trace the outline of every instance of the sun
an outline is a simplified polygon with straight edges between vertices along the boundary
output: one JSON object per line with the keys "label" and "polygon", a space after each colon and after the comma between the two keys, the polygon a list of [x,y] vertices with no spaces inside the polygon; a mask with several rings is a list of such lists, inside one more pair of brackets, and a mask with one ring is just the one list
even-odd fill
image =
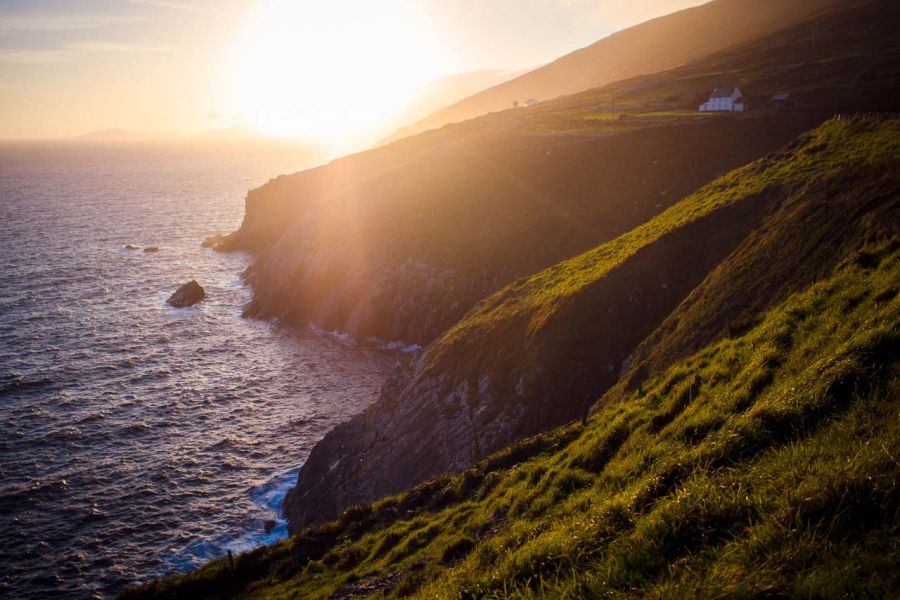
{"label": "sun", "polygon": [[271,0],[262,6],[237,44],[231,87],[235,106],[248,122],[260,132],[276,135],[297,136],[338,145],[375,133],[381,125],[399,116],[417,91],[441,69],[440,47],[425,14],[410,0]]}

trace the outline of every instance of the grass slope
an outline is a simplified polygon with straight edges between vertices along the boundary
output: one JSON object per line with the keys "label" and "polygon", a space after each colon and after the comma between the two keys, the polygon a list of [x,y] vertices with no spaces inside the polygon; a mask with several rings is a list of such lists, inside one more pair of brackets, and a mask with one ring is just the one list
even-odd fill
{"label": "grass slope", "polygon": [[513,79],[477,93],[434,113],[391,137],[389,141],[451,123],[510,108],[515,100],[524,103],[529,97],[544,101],[641,74],[658,72],[755,38],[768,32],[794,24],[820,12],[858,4],[857,0],[793,0],[789,2],[774,0],[757,0],[751,4],[741,0],[718,0],[648,21],[621,31]]}
{"label": "grass slope", "polygon": [[[397,597],[749,597],[888,597],[900,593],[900,388],[897,377],[900,343],[900,241],[895,234],[857,238],[839,263],[763,310],[747,330],[716,341],[647,376],[636,389],[618,388],[600,400],[592,418],[515,444],[455,477],[441,476],[406,493],[346,510],[339,520],[302,531],[288,541],[238,556],[233,568],[220,559],[195,572],[125,591],[122,598],[342,598],[378,592]],[[752,195],[779,178],[800,197],[808,182],[835,170],[897,163],[898,124],[892,121],[831,121],[792,151],[796,160],[774,160],[768,170],[753,165],[716,183],[670,210],[645,228],[520,284],[510,313],[554,302],[607,272],[610,266],[674,226],[728,205],[737,189]],[[808,233],[787,220],[796,237]]]}
{"label": "grass slope", "polygon": [[[739,86],[747,98],[748,111],[740,118],[750,118],[772,111],[777,114],[827,114],[867,111],[887,112],[900,110],[898,100],[883,91],[900,85],[900,46],[896,34],[900,21],[900,5],[890,0],[870,0],[865,2],[849,3],[835,10],[824,12],[806,21],[734,46],[676,68],[615,83],[537,106],[525,113],[531,131],[565,133],[569,135],[595,135],[604,128],[643,127],[657,120],[681,119],[687,122],[698,121],[711,115],[697,112],[698,105],[706,101],[710,90],[716,87]],[[771,101],[772,95],[790,93],[789,101],[777,108]]]}
{"label": "grass slope", "polygon": [[[725,175],[648,222],[606,244],[512,284],[485,300],[428,348],[422,377],[446,372],[445,387],[452,388],[468,377],[473,388],[481,374],[491,374],[492,394],[534,407],[546,404],[538,399],[546,396],[557,414],[584,394],[588,403],[609,387],[623,366],[630,364],[627,380],[636,385],[649,369],[659,371],[687,353],[693,353],[729,329],[744,328],[769,305],[828,271],[852,246],[897,220],[898,158],[900,154],[900,122],[893,120],[839,119],[830,121],[782,150]],[[668,315],[668,320],[631,356],[634,347]],[[693,288],[686,305],[673,310]],[[567,412],[570,419],[581,409],[577,406]],[[731,257],[716,270],[716,264],[731,253]],[[712,279],[698,286],[712,270]]]}
{"label": "grass slope", "polygon": [[900,385],[897,378],[900,347],[900,243],[896,241],[856,253],[828,278],[789,298],[743,336],[723,341],[675,365],[621,402],[604,406],[585,426],[573,425],[521,443],[454,478],[440,478],[403,495],[346,511],[340,520],[305,532],[289,541],[237,557],[234,574],[221,559],[196,572],[124,593],[122,598],[177,597],[314,598],[382,590],[398,597],[598,597],[602,596],[703,597],[762,595],[816,597],[887,597],[900,591]]}

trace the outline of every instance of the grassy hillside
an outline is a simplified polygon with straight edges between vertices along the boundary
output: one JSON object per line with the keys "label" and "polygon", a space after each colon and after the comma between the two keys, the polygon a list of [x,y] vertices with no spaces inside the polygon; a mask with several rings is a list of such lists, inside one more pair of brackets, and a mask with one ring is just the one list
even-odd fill
{"label": "grassy hillside", "polygon": [[[702,232],[704,253],[711,252],[716,235],[727,225],[729,242],[735,248],[752,227],[762,225],[751,239],[720,268],[716,278],[691,294],[694,314],[689,324],[679,323],[679,334],[696,337],[699,321],[711,314],[723,314],[727,301],[711,298],[728,293],[741,294],[750,306],[764,306],[781,287],[793,279],[799,286],[831,266],[851,244],[888,222],[878,218],[887,215],[896,220],[898,176],[896,168],[900,154],[900,127],[895,120],[883,121],[854,118],[833,120],[798,139],[782,150],[734,171],[708,185],[655,218],[602,246],[516,282],[485,300],[442,337],[427,354],[434,364],[455,352],[459,359],[480,363],[488,357],[474,354],[481,348],[493,353],[485,336],[507,337],[503,329],[514,328],[516,337],[533,343],[570,301],[599,284],[642,251],[665,240],[682,227],[704,224]],[[658,267],[658,282],[665,285],[671,278],[697,278],[691,272],[701,269],[700,278],[707,276],[702,263],[688,261],[686,256]],[[753,205],[734,215],[738,223],[705,222],[710,215],[743,204]],[[735,289],[727,289],[719,280],[737,275],[745,277]],[[594,301],[608,301],[611,294],[634,293],[630,290],[605,290]],[[752,308],[745,314],[732,315],[736,327],[753,316]],[[748,294],[754,283],[758,285],[772,284],[763,294]],[[753,270],[746,267],[755,252],[765,253],[756,260]],[[672,266],[679,268],[674,274],[664,272]],[[466,344],[469,335],[478,339]],[[659,335],[650,345],[659,345]],[[682,321],[683,309],[675,320]],[[644,306],[638,312],[647,316]]]}
{"label": "grassy hillside", "polygon": [[[715,177],[774,150],[839,111],[900,111],[900,45],[897,41],[900,7],[889,0],[872,0],[836,10],[677,68],[516,111],[505,111],[408,138],[379,149],[350,156],[321,167],[277,179],[249,194],[243,226],[225,245],[255,251],[256,260],[248,275],[255,292],[249,314],[344,330],[357,336],[427,343],[460,319],[475,303],[506,284],[599,245],[647,221]],[[750,111],[744,115],[698,114],[696,107],[714,86],[740,84],[749,98]],[[768,105],[775,92],[791,92],[791,105],[779,110]]]}
{"label": "grassy hillside", "polygon": [[[739,86],[747,98],[748,113],[741,116],[748,118],[755,114],[832,114],[842,112],[900,112],[900,101],[882,90],[900,85],[900,44],[895,33],[900,25],[900,5],[889,0],[870,0],[823,13],[793,26],[761,36],[673,69],[622,81],[567,97],[546,105],[540,105],[528,111],[529,130],[536,131],[555,131],[575,135],[596,131],[598,127],[622,127],[622,120],[636,128],[659,119],[703,119],[696,109],[714,87]],[[772,96],[780,93],[790,93],[789,100],[778,107],[773,105]]]}
{"label": "grassy hillside", "polygon": [[[552,322],[563,298],[571,298],[680,229],[741,205],[766,205],[752,229],[696,289],[714,284],[758,299],[746,324],[704,340],[696,351],[679,350],[664,363],[651,363],[635,386],[618,386],[600,398],[590,419],[512,445],[454,477],[441,476],[401,495],[347,509],[338,520],[304,530],[286,542],[237,557],[233,568],[221,559],[196,572],[127,591],[122,598],[295,598],[346,597],[381,592],[397,597],[554,597],[644,596],[673,598],[730,596],[889,597],[900,593],[900,385],[897,378],[900,347],[900,246],[896,175],[900,152],[900,123],[890,120],[833,120],[783,151],[718,180],[644,226],[593,251],[512,286],[471,314],[473,330],[498,327],[488,315],[522,320],[535,335]],[[705,315],[696,317],[696,299],[687,298],[671,315],[702,325],[720,321],[723,304],[710,304]],[[786,270],[794,263],[814,267],[785,278],[778,264],[758,272],[746,286],[747,264],[778,255]],[[845,226],[840,240],[816,254],[817,243],[838,214]],[[682,330],[675,325],[658,330],[655,346],[681,348]],[[812,240],[806,246],[784,247],[785,240]],[[464,326],[448,335],[450,341],[469,334]],[[807,248],[802,260],[792,262],[797,247]]]}
{"label": "grassy hillside", "polygon": [[621,31],[507,82],[486,89],[436,112],[389,138],[387,142],[452,123],[511,108],[514,101],[524,102],[530,98],[545,101],[649,73],[655,73],[687,63],[709,54],[755,39],[764,34],[790,26],[822,11],[859,4],[858,0],[794,0],[787,2],[776,0],[716,0],[703,5],[664,16]]}
{"label": "grassy hillside", "polygon": [[603,405],[585,426],[575,425],[521,443],[456,477],[437,480],[401,496],[348,510],[339,521],[308,530],[288,542],[238,557],[233,574],[222,559],[197,572],[126,593],[122,598],[175,597],[318,598],[345,597],[383,589],[396,597],[598,596],[707,597],[722,596],[887,597],[900,592],[900,419],[900,390],[897,359],[900,348],[900,243],[896,241],[863,249],[840,265],[831,276],[786,299],[748,333],[716,344],[676,365],[618,403]]}
{"label": "grassy hillside", "polygon": [[[481,303],[425,350],[408,382],[387,391],[362,414],[332,430],[313,450],[284,506],[292,528],[335,517],[347,506],[400,491],[445,471],[457,472],[515,440],[580,417],[624,372],[633,384],[668,362],[644,360],[636,348],[652,333],[649,355],[670,359],[698,350],[730,329],[740,331],[774,303],[821,276],[864,240],[892,235],[898,225],[900,126],[898,120],[832,120],[784,149],[716,180],[655,218],[608,243],[510,285]],[[665,321],[665,341],[653,332]]]}

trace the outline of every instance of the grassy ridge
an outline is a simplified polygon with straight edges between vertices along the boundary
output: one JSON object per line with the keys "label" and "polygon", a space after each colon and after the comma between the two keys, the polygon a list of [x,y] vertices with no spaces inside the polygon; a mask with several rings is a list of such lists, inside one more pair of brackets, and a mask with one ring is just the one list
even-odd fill
{"label": "grassy ridge", "polygon": [[487,300],[450,331],[446,339],[449,343],[465,331],[494,321],[527,314],[532,332],[539,328],[561,301],[576,294],[622,264],[641,249],[654,243],[668,233],[730,204],[762,194],[771,189],[813,184],[817,180],[828,176],[833,169],[878,169],[895,161],[900,154],[900,126],[897,122],[863,127],[851,120],[833,120],[797,140],[784,150],[732,172],[710,184],[685,200],[676,204],[655,218],[608,243],[508,286]]}
{"label": "grassy ridge", "polygon": [[[900,21],[900,6],[890,0],[872,0],[857,2],[844,2],[840,9],[824,12],[804,22],[734,46],[679,67],[619,82],[563,98],[549,106],[539,105],[531,116],[533,131],[557,131],[575,135],[610,127],[644,126],[653,120],[678,118],[688,122],[703,119],[704,115],[697,112],[697,106],[706,101],[710,89],[737,85],[749,96],[747,118],[769,109],[771,96],[778,93],[790,93],[791,100],[778,110],[802,113],[821,113],[873,111],[888,112],[899,110],[896,100],[875,90],[887,86],[896,86],[900,78],[898,63],[900,49],[895,32]],[[709,118],[727,118],[734,115],[704,113]]]}
{"label": "grassy ridge", "polygon": [[[631,355],[634,348],[678,303],[716,264],[698,260],[697,254],[726,257],[753,226],[758,229],[711,278],[720,280],[703,283],[632,356],[628,382],[642,377],[642,367],[666,368],[674,359],[696,351],[715,338],[709,324],[742,326],[798,285],[804,285],[803,270],[825,271],[869,233],[863,230],[898,203],[882,199],[900,186],[895,167],[900,151],[900,120],[832,119],[778,151],[721,177],[644,224],[606,244],[512,284],[480,303],[428,349],[426,373],[452,373],[448,386],[473,373],[493,372],[497,395],[513,398],[543,395],[542,381],[558,391],[566,373],[579,368],[601,382],[610,378],[604,363]],[[754,302],[738,311],[731,296]],[[533,394],[515,389],[522,380],[532,386]],[[577,387],[565,388],[571,400],[579,394]],[[633,322],[632,328],[617,329],[617,321]],[[759,298],[750,289],[769,286]],[[651,329],[635,339],[634,331],[647,326]]]}
{"label": "grassy ridge", "polygon": [[220,560],[195,573],[131,592],[123,597],[212,597],[229,593],[248,598],[316,598],[380,588],[396,596],[458,597],[647,595],[661,597],[704,597],[766,594],[839,598],[844,592],[883,598],[900,590],[900,418],[900,386],[897,379],[900,344],[900,243],[896,241],[855,254],[829,278],[788,299],[746,335],[723,341],[679,363],[622,402],[603,407],[585,426],[575,425],[522,443],[455,478],[441,478],[402,496],[346,511],[340,521],[307,531],[288,542],[239,557],[233,576]]}
{"label": "grassy ridge", "polygon": [[[336,521],[303,531],[289,541],[237,557],[233,570],[221,559],[196,572],[125,592],[122,597],[179,597],[314,598],[379,592],[424,597],[591,597],[604,596],[699,597],[764,595],[816,597],[889,596],[900,593],[900,386],[897,379],[900,342],[900,242],[895,236],[863,242],[827,274],[763,312],[747,330],[716,342],[645,378],[637,389],[618,388],[601,400],[592,419],[514,444],[456,477],[445,476],[371,505],[351,507]],[[620,261],[682,224],[772,187],[789,190],[792,198],[816,189],[815,180],[840,172],[892,171],[900,152],[897,121],[832,121],[787,149],[722,179],[626,236],[520,283],[488,301],[474,315],[495,310],[541,325],[531,317],[602,277]],[[498,327],[495,319],[475,319],[476,327]],[[792,235],[809,234],[790,221]],[[883,189],[885,199],[897,190]]]}

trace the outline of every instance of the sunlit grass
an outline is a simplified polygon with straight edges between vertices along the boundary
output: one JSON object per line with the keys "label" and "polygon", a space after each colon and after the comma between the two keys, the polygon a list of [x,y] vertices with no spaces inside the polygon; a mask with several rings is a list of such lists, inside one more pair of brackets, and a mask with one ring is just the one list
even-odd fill
{"label": "sunlit grass", "polygon": [[[746,335],[721,342],[677,364],[620,403],[602,408],[585,427],[574,425],[522,443],[456,477],[440,478],[406,494],[347,511],[338,522],[309,531],[295,539],[238,559],[237,572],[256,575],[242,593],[249,598],[321,598],[351,583],[399,573],[394,595],[408,592],[422,598],[587,596],[613,594],[677,597],[752,596],[771,593],[808,596],[854,591],[878,596],[897,586],[897,512],[900,505],[900,389],[896,375],[900,335],[900,244],[867,249],[864,260],[849,259],[832,277],[788,299]],[[197,573],[165,582],[158,590],[177,592],[223,589],[243,580],[224,578],[225,561],[217,561]],[[310,555],[305,539],[319,539],[324,547]]]}
{"label": "sunlit grass", "polygon": [[900,126],[895,122],[880,123],[861,121],[832,120],[794,143],[786,154],[767,157],[736,170],[708,185],[693,195],[673,206],[655,218],[606,244],[510,285],[486,300],[443,336],[431,354],[433,361],[446,349],[453,348],[458,338],[471,334],[472,330],[501,328],[506,323],[521,319],[527,320],[530,332],[538,329],[558,310],[564,300],[597,281],[638,251],[652,244],[668,233],[728,205],[761,193],[769,188],[810,185],[820,178],[829,176],[831,168],[838,166],[847,169],[874,167],[893,161],[900,152]]}

